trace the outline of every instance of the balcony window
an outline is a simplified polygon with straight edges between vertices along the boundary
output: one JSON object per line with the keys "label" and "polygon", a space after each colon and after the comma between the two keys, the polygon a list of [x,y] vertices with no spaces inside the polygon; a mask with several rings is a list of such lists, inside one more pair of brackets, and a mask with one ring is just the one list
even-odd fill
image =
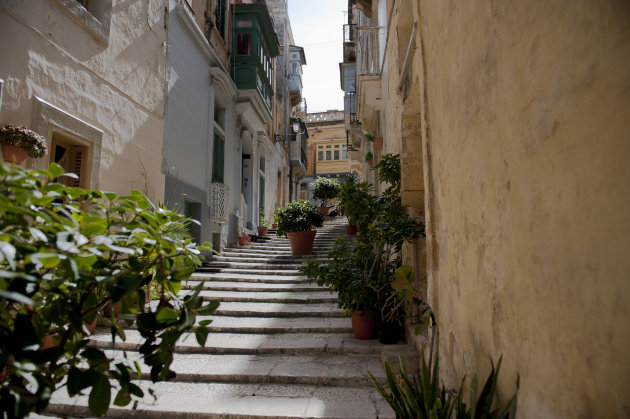
{"label": "balcony window", "polygon": [[248,33],[239,33],[237,37],[237,55],[246,56],[251,55],[252,34]]}
{"label": "balcony window", "polygon": [[331,160],[331,152],[332,151],[328,150],[326,152],[326,160],[329,161]]}

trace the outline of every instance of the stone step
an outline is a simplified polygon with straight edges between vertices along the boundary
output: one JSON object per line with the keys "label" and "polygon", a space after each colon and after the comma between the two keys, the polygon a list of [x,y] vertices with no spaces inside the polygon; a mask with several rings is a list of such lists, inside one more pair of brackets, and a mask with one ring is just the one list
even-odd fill
{"label": "stone step", "polygon": [[233,269],[243,269],[272,270],[301,270],[306,265],[300,264],[284,264],[254,263],[243,260],[238,262],[216,261],[211,261],[198,271],[205,271],[215,269],[224,269],[228,268]]}
{"label": "stone step", "polygon": [[208,320],[213,320],[207,327],[210,332],[221,333],[233,331],[240,333],[270,334],[277,333],[352,333],[351,320],[347,317],[303,317],[297,318],[275,317],[242,317],[220,316],[200,316],[197,321]]}
{"label": "stone step", "polygon": [[222,281],[189,281],[182,284],[182,289],[194,289],[199,283],[203,283],[203,290],[224,291],[257,292],[329,292],[328,288],[321,287],[315,284],[311,285],[302,283],[293,284],[289,283],[280,284],[276,283],[254,282]]}
{"label": "stone step", "polygon": [[[272,266],[283,265],[298,265],[302,266],[305,261],[312,259],[312,257],[306,258],[299,258],[288,256],[271,257],[262,255],[238,255],[221,256],[214,256],[211,261],[207,262],[204,266],[213,266],[213,263],[254,263]],[[320,260],[324,260],[323,256],[317,256]]]}
{"label": "stone step", "polygon": [[304,304],[271,303],[243,302],[222,302],[214,313],[218,315],[224,316],[265,317],[297,318],[310,317],[347,317],[343,310],[339,309],[336,303]]}
{"label": "stone step", "polygon": [[[372,386],[360,387],[321,386],[292,384],[195,383],[179,382],[162,382],[153,384],[144,380],[137,383],[147,394],[134,411],[130,405],[123,408],[112,405],[107,414],[108,417],[128,418],[154,418],[158,417],[178,419],[215,418],[330,418],[377,418],[386,419],[395,418],[395,414]],[[52,402],[46,413],[74,417],[91,415],[87,407],[87,395],[69,399],[65,387],[52,395]],[[150,386],[155,392],[155,398],[150,396],[147,390]]]}
{"label": "stone step", "polygon": [[309,282],[308,278],[302,275],[276,275],[269,273],[244,274],[240,273],[230,273],[220,272],[216,273],[200,272],[196,272],[191,275],[189,282],[202,281],[210,280],[215,281],[246,282],[254,283],[283,284],[304,284]]}
{"label": "stone step", "polygon": [[[276,333],[272,334],[210,333],[204,347],[199,346],[194,333],[185,333],[178,342],[175,352],[180,353],[211,354],[244,354],[251,355],[262,354],[309,355],[326,353],[331,354],[348,355],[371,354],[380,356],[383,345],[376,340],[357,340],[352,333]],[[118,339],[113,343],[109,328],[99,328],[92,338],[91,345],[104,349],[128,350],[137,351],[143,341],[138,331],[133,329],[127,329],[125,342]]]}
{"label": "stone step", "polygon": [[265,276],[263,275],[280,276],[296,276],[301,275],[301,271],[296,269],[290,270],[265,270],[255,269],[233,268],[213,268],[209,269],[205,268],[201,268],[197,271],[202,272],[211,273],[228,273],[235,274],[254,275]]}
{"label": "stone step", "polygon": [[[201,291],[199,295],[206,300],[214,300],[224,302],[248,302],[271,303],[309,304],[328,303],[337,303],[337,295],[328,293],[316,292],[291,292],[279,291],[269,292],[265,291],[261,292],[229,291]],[[186,295],[185,290],[181,295]]]}
{"label": "stone step", "polygon": [[[250,383],[297,384],[343,386],[367,386],[372,384],[366,372],[370,371],[379,381],[385,381],[385,373],[381,361],[380,354],[372,355],[351,355],[317,354],[304,356],[270,355],[239,355],[187,354],[175,353],[171,369],[177,374],[174,380],[179,382]],[[150,379],[150,368],[143,363],[140,354],[134,351],[129,351],[126,356],[131,362],[138,361],[141,366],[144,379]],[[123,354],[119,351],[107,350],[106,355],[110,358],[120,358]]]}

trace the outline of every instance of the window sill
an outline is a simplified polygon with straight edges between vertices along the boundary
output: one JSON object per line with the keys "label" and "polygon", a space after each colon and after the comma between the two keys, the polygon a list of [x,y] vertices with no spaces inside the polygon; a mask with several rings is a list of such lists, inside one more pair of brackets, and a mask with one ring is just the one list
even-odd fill
{"label": "window sill", "polygon": [[98,41],[106,45],[109,43],[110,21],[111,16],[109,12],[103,18],[104,23],[100,21],[75,0],[53,0],[54,2]]}

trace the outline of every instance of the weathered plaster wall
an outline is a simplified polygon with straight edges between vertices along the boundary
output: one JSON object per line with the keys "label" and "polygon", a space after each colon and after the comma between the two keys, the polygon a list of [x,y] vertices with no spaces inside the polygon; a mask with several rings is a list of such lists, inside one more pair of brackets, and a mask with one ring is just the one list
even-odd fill
{"label": "weathered plaster wall", "polygon": [[424,104],[425,184],[430,196],[426,207],[430,217],[428,246],[429,301],[435,311],[440,328],[441,365],[448,385],[457,385],[464,374],[487,373],[490,359],[504,356],[499,393],[503,400],[513,392],[519,376],[518,418],[582,418],[630,416],[630,334],[627,327],[630,320],[630,257],[630,139],[630,3],[622,1],[545,2],[466,2],[452,1],[420,1],[421,38],[426,80],[420,79]]}
{"label": "weathered plaster wall", "polygon": [[[39,97],[85,123],[103,131],[100,169],[98,187],[126,194],[132,187],[145,192],[153,199],[160,202],[163,198],[164,178],[160,171],[163,126],[165,53],[166,32],[164,10],[167,0],[135,0],[124,2],[113,1],[111,13],[110,35],[107,43],[98,40],[53,1],[41,0],[14,1],[2,2],[0,9],[0,44],[4,59],[0,60],[0,78],[4,79],[2,107],[0,111],[0,123],[24,124],[30,126],[35,123],[34,111],[35,97]],[[41,160],[29,164],[46,166],[48,161]]]}

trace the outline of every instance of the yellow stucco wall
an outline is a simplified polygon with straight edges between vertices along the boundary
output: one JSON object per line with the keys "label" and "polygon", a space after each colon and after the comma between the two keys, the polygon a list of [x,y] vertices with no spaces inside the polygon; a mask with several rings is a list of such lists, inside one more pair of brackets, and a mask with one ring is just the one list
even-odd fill
{"label": "yellow stucco wall", "polygon": [[630,3],[625,1],[531,2],[452,2],[419,1],[420,24],[413,64],[422,115],[421,135],[428,230],[427,247],[428,298],[440,326],[441,366],[447,385],[457,386],[464,375],[488,374],[491,358],[504,356],[499,393],[503,400],[513,392],[520,376],[517,418],[606,418],[630,416],[630,328],[630,56]]}

